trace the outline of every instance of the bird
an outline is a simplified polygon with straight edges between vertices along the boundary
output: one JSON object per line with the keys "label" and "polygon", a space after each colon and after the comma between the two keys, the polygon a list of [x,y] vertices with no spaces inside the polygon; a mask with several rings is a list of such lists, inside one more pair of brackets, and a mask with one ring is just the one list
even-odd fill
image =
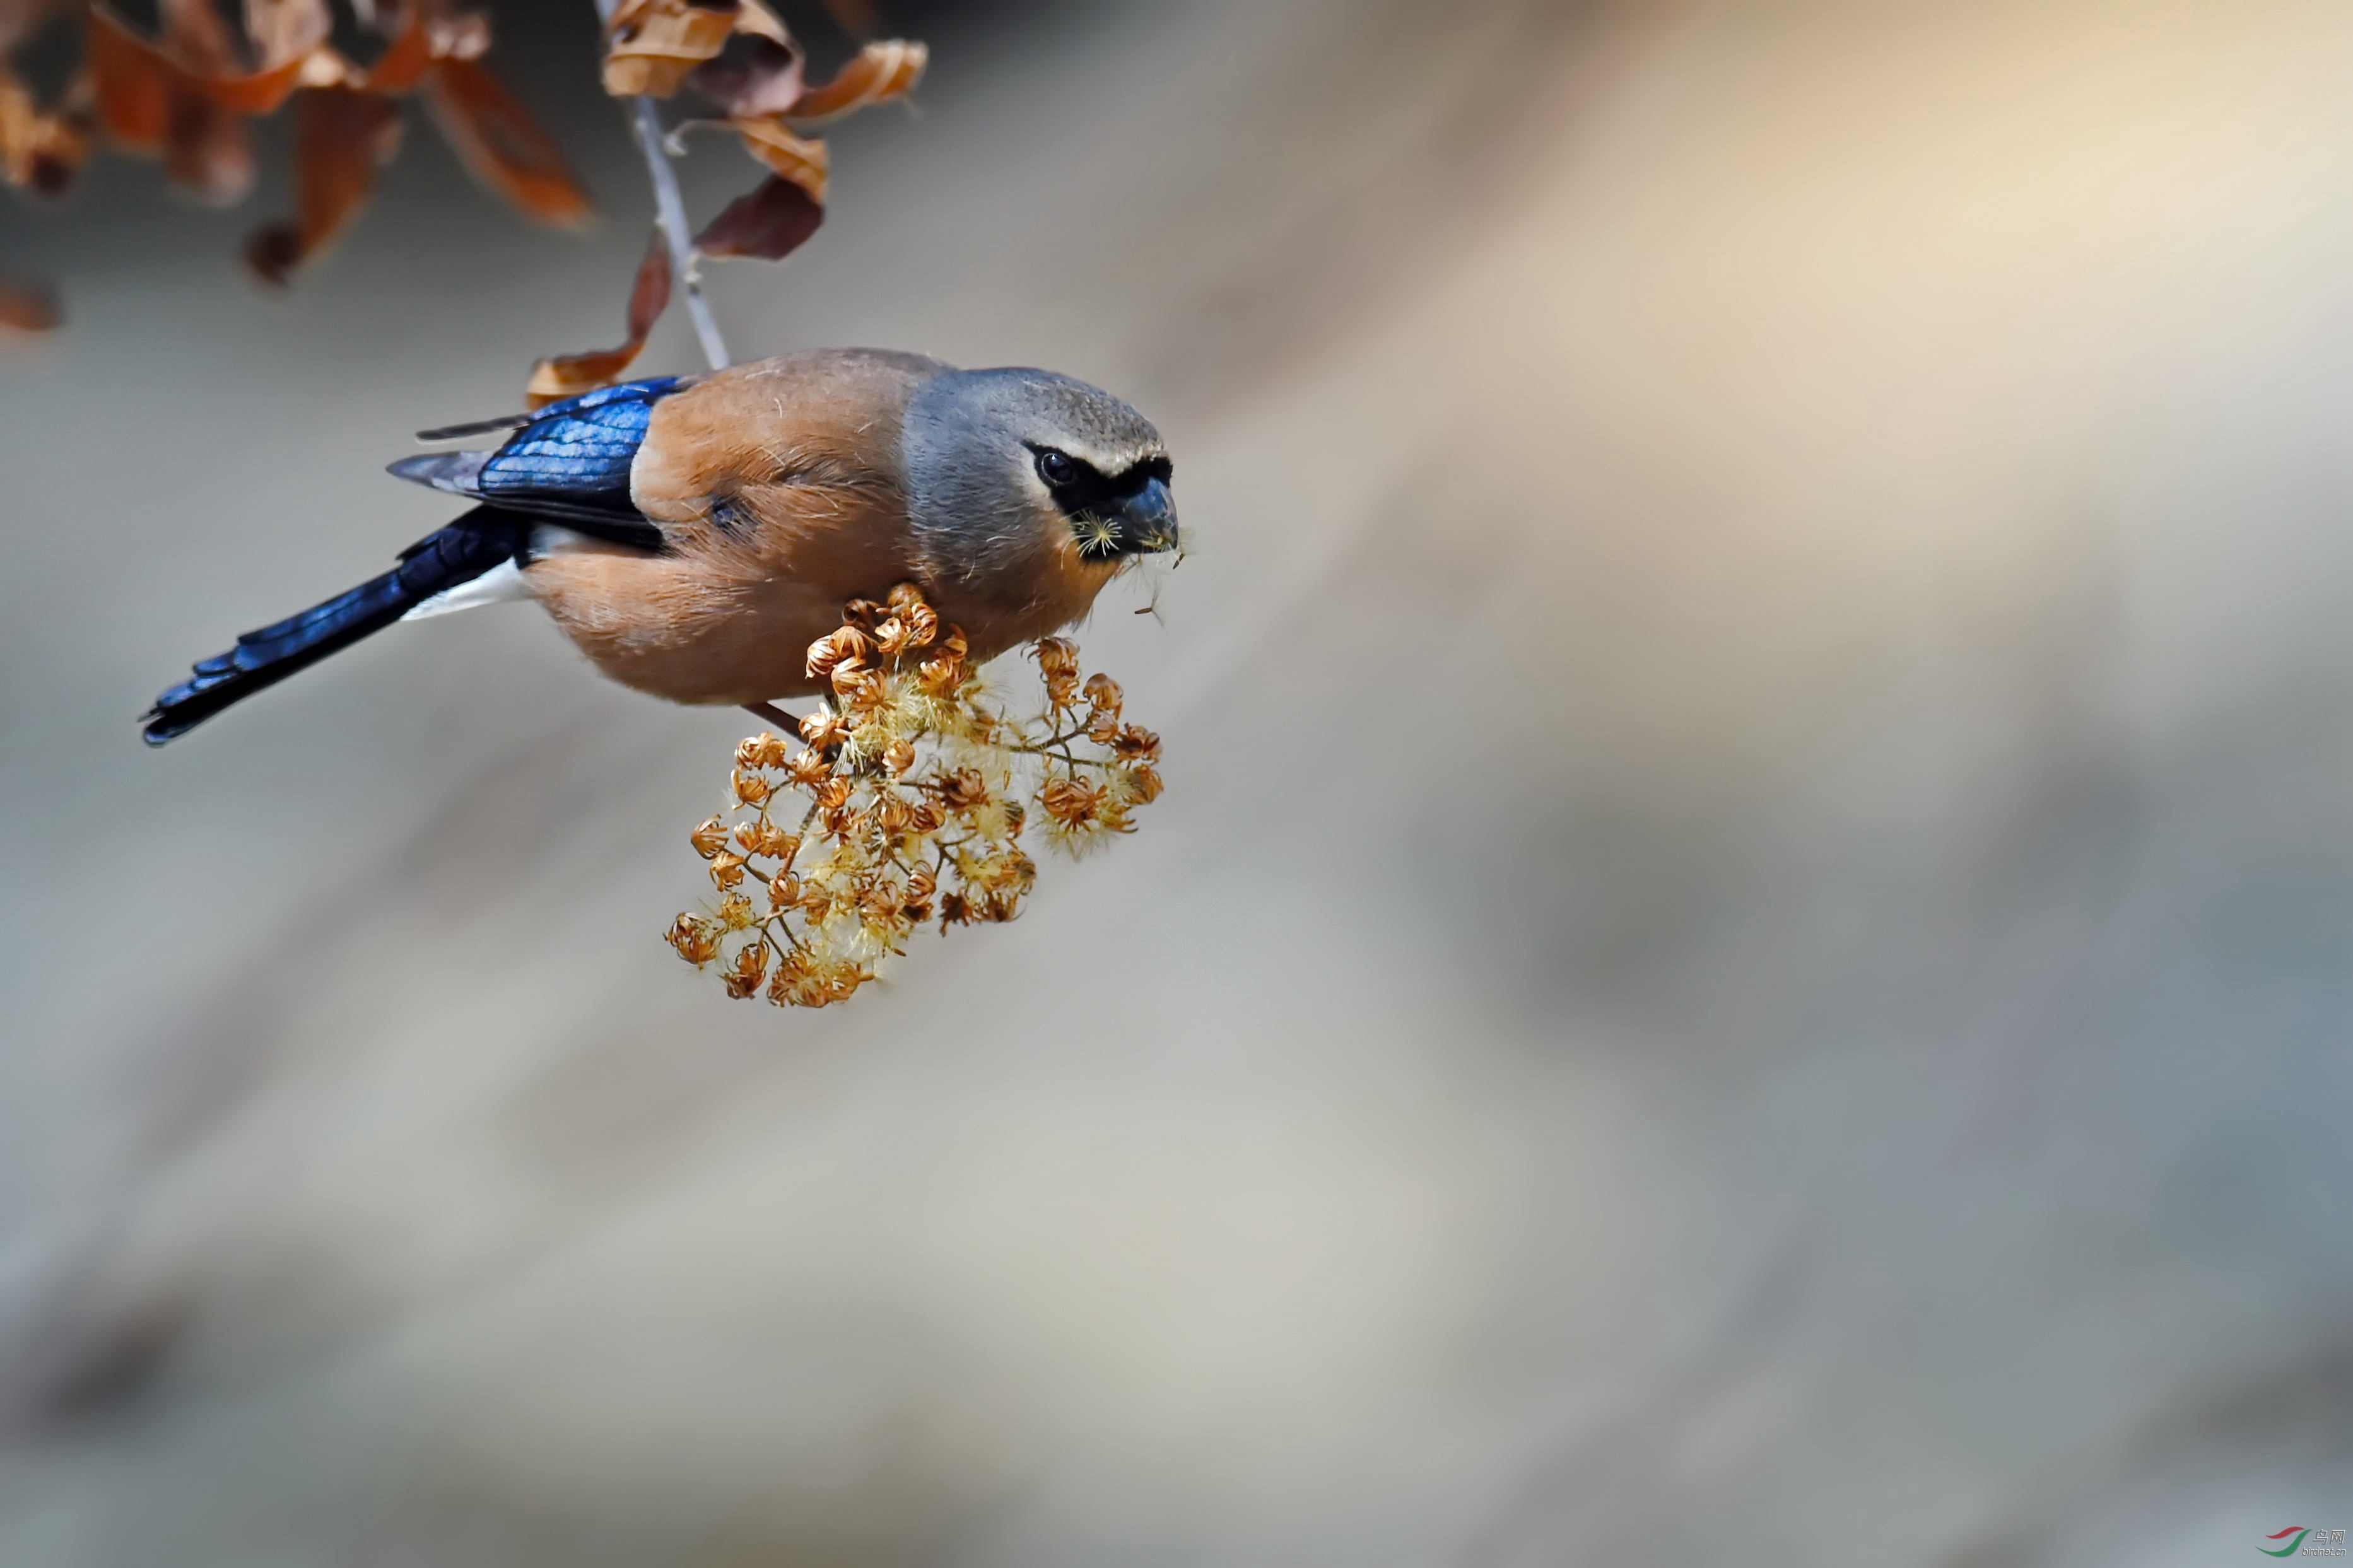
{"label": "bird", "polygon": [[162,746],[229,707],[389,625],[505,600],[535,599],[600,674],[633,689],[683,705],[735,705],[789,723],[775,702],[819,691],[806,665],[807,646],[839,626],[844,605],[912,582],[983,660],[1082,619],[1105,584],[1140,557],[1180,549],[1169,453],[1155,426],[1117,396],[1063,374],[1023,366],[963,370],[922,354],[879,349],[819,349],[686,375],[613,384],[526,413],[419,433],[438,444],[502,435],[497,446],[419,454],[388,465],[392,475],[471,500],[472,509],[402,552],[393,570],[286,619],[242,636],[231,650],[199,662],[142,716],[143,740]]}

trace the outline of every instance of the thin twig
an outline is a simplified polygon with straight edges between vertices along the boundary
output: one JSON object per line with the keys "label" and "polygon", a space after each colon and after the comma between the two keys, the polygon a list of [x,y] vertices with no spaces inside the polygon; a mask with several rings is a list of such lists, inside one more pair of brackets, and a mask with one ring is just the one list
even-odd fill
{"label": "thin twig", "polygon": [[[685,292],[687,309],[709,367],[714,370],[725,368],[732,361],[702,289],[698,265],[678,183],[665,147],[660,121],[652,98],[641,95],[629,100],[630,120],[651,178],[659,219],[670,249],[674,278]],[[618,0],[594,0],[601,22],[608,25]]]}
{"label": "thin twig", "polygon": [[769,702],[760,701],[740,705],[744,710],[771,722],[781,725],[789,732],[796,735],[799,733],[800,721]]}

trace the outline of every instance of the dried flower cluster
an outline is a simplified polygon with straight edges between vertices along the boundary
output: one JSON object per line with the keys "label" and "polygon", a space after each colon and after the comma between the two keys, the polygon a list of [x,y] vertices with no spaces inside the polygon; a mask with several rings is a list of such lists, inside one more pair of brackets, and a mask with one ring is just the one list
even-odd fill
{"label": "dried flower cluster", "polygon": [[1064,637],[1043,638],[1029,650],[1044,682],[1043,710],[1017,721],[996,703],[972,664],[963,632],[942,623],[914,586],[902,584],[884,604],[852,601],[839,630],[810,646],[807,669],[832,690],[828,705],[801,721],[798,749],[772,732],[744,740],[736,749],[729,812],[712,816],[691,835],[719,896],[715,906],[676,917],[667,940],[697,968],[716,967],[730,996],[817,1007],[847,999],[923,923],[949,926],[1014,920],[1038,872],[1021,840],[1033,824],[1049,846],[1074,858],[1133,828],[1134,812],[1160,795],[1158,736],[1124,720],[1119,685],[1102,673],[1081,679],[1078,648]]}
{"label": "dried flower cluster", "polygon": [[[400,98],[417,93],[470,171],[536,219],[571,225],[589,216],[589,199],[554,143],[481,62],[491,40],[487,16],[447,0],[410,0],[386,6],[352,0],[357,27],[384,40],[372,64],[363,68],[331,43],[335,20],[325,0],[244,0],[241,27],[231,26],[212,0],[158,0],[159,35],[146,37],[100,0],[0,0],[0,175],[16,187],[54,196],[71,184],[97,138],[130,153],[161,157],[171,182],[184,193],[216,205],[239,202],[254,184],[255,163],[246,121],[290,105],[294,129],[294,216],[262,227],[248,239],[244,258],[259,276],[276,283],[332,243],[366,205],[378,167],[394,156],[401,135]],[[82,26],[81,60],[63,90],[46,107],[10,67],[15,52],[56,19],[70,16]]]}

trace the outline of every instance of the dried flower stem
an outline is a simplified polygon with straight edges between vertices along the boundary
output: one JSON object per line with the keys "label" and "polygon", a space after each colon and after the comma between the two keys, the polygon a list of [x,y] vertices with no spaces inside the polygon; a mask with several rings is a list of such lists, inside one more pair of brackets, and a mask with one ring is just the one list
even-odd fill
{"label": "dried flower stem", "polygon": [[[697,255],[693,248],[680,189],[665,145],[659,118],[651,97],[641,95],[630,100],[630,117],[634,132],[648,166],[656,201],[658,217],[670,253],[674,277],[685,292],[687,310],[710,369],[726,368],[732,361],[701,286]],[[601,23],[608,25],[618,0],[594,0]]]}

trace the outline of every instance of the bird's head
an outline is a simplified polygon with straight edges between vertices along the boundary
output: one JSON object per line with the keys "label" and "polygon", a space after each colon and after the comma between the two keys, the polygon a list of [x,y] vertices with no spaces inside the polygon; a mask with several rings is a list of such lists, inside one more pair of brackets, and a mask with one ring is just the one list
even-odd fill
{"label": "bird's head", "polygon": [[924,534],[970,574],[1008,568],[1043,546],[1107,572],[1134,557],[1176,550],[1181,537],[1170,491],[1172,463],[1156,428],[1126,403],[1093,386],[1052,373],[1023,368],[941,372],[917,390],[908,407],[905,439],[914,518]]}

